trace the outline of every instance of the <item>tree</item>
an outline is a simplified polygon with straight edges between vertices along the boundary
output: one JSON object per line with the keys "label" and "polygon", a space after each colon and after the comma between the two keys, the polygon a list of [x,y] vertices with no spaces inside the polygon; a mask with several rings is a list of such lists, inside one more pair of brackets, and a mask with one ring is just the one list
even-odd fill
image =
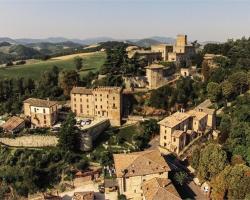
{"label": "tree", "polygon": [[127,200],[126,196],[123,194],[119,195],[118,196],[118,200]]}
{"label": "tree", "polygon": [[207,61],[203,61],[202,63],[202,67],[201,72],[204,78],[204,80],[205,82],[209,80],[210,75],[210,71]]}
{"label": "tree", "polygon": [[83,59],[80,57],[78,56],[74,58],[74,60],[75,66],[78,71],[83,67]]}
{"label": "tree", "polygon": [[227,156],[225,151],[217,144],[209,144],[202,150],[201,150],[199,162],[198,173],[198,177],[202,180],[210,180],[219,173],[223,170],[227,163]]}
{"label": "tree", "polygon": [[227,199],[231,200],[238,199],[246,199],[246,196],[250,194],[249,190],[250,180],[250,168],[245,165],[241,164],[237,164],[233,166],[228,166],[221,172],[215,177],[211,180],[212,191],[211,195],[212,199]]}
{"label": "tree", "polygon": [[207,86],[208,97],[209,97],[212,102],[214,102],[218,101],[219,98],[221,94],[221,88],[219,84],[214,82],[209,82]]}
{"label": "tree", "polygon": [[186,172],[182,171],[175,173],[174,178],[178,184],[183,185],[187,180],[188,176]]}
{"label": "tree", "polygon": [[231,96],[233,94],[234,90],[232,83],[227,80],[225,80],[225,81],[221,83],[222,95],[228,100]]}
{"label": "tree", "polygon": [[71,89],[72,91],[73,86],[76,86],[78,84],[79,80],[79,75],[76,71],[72,70],[68,71],[63,71],[59,73],[59,77],[58,80],[59,78],[58,82],[59,80],[59,85],[63,90],[65,96],[69,96]]}
{"label": "tree", "polygon": [[66,151],[75,151],[77,148],[77,141],[78,135],[77,130],[75,126],[76,123],[75,116],[73,113],[70,113],[65,121],[62,125],[62,127],[60,131],[59,130],[59,135],[58,146],[62,149]]}
{"label": "tree", "polygon": [[199,166],[200,153],[200,149],[197,145],[193,150],[192,152],[191,161],[191,166],[195,169],[197,170]]}
{"label": "tree", "polygon": [[247,74],[242,71],[238,71],[240,72],[233,73],[233,74],[229,76],[228,80],[232,83],[233,86],[235,91],[239,91],[240,94],[242,94],[243,90],[247,85],[248,83]]}

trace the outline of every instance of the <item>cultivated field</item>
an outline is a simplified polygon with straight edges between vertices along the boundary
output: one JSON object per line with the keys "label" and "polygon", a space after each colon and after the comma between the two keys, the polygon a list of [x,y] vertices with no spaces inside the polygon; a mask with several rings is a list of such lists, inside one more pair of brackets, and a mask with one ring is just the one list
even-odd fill
{"label": "cultivated field", "polygon": [[37,79],[40,77],[41,73],[52,68],[55,65],[59,67],[59,69],[65,69],[69,70],[71,69],[75,69],[74,61],[74,57],[79,56],[83,58],[84,67],[83,68],[80,73],[81,77],[82,76],[86,75],[87,72],[92,71],[98,71],[101,66],[104,62],[107,55],[103,52],[96,52],[94,53],[86,53],[76,54],[58,57],[53,58],[46,61],[34,61],[30,63],[28,61],[28,63],[24,65],[14,66],[6,68],[0,68],[0,78],[15,78],[20,77]]}

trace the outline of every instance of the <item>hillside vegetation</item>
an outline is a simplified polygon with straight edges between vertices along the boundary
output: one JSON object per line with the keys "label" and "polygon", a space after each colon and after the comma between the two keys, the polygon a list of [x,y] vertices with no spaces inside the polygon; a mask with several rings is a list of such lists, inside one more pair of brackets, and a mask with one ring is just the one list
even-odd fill
{"label": "hillside vegetation", "polygon": [[[36,63],[21,65],[23,66],[13,66],[8,68],[4,68],[0,69],[0,78],[16,78],[20,77],[27,78],[32,78],[37,79],[42,73],[43,72],[50,69],[54,66],[57,65],[60,70],[63,69],[72,70],[70,69],[75,69],[74,60],[74,56],[67,59],[51,59],[44,61],[37,61]],[[85,54],[80,54],[80,55],[83,59],[84,66],[82,70],[79,72],[82,77],[87,72],[91,71],[95,72],[101,67],[105,60],[105,53],[101,52],[97,53],[89,54],[86,57]]]}

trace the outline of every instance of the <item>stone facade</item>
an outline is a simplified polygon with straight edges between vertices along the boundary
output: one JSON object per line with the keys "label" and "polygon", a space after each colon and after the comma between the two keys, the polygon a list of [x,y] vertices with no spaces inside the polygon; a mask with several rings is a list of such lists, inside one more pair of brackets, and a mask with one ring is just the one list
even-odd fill
{"label": "stone facade", "polygon": [[162,65],[157,64],[153,64],[146,67],[145,66],[146,71],[146,75],[148,83],[148,88],[151,89],[156,89],[166,84],[167,80],[164,75],[164,68],[166,68]]}
{"label": "stone facade", "polygon": [[23,106],[24,111],[24,115],[30,118],[31,124],[32,126],[37,127],[52,127],[55,123],[57,120],[58,113],[58,109],[59,107],[57,103],[53,101],[38,99],[34,98],[30,98],[26,100],[25,99]]}
{"label": "stone facade", "polygon": [[92,121],[90,125],[85,125],[84,128],[79,128],[81,129],[80,144],[80,149],[83,151],[90,151],[94,148],[93,147],[95,141],[102,132],[107,129],[110,125],[110,123],[108,119],[100,119]]}
{"label": "stone facade", "polygon": [[197,136],[205,132],[206,128],[215,128],[215,113],[214,109],[202,108],[203,107],[198,107],[194,109],[187,112],[177,112],[165,118],[157,124],[161,125],[160,126],[160,147],[169,151],[179,154],[187,144],[191,141]]}
{"label": "stone facade", "polygon": [[151,51],[154,52],[160,52],[162,57],[162,60],[167,61],[175,62],[178,66],[182,60],[188,62],[191,56],[195,53],[195,49],[193,45],[188,44],[187,39],[187,35],[177,35],[176,41],[174,45],[166,44],[152,45],[151,47]]}
{"label": "stone facade", "polygon": [[115,166],[118,185],[120,194],[124,194],[129,199],[138,200],[142,200],[143,198],[142,184],[146,181],[150,180],[154,178],[168,178],[168,173],[170,170],[170,168],[163,158],[158,150],[149,150],[147,151],[138,152],[127,154],[114,154],[114,162]]}
{"label": "stone facade", "polygon": [[121,126],[122,108],[122,88],[118,87],[100,87],[92,89],[88,89],[83,87],[74,87],[71,92],[71,110],[75,113],[77,117],[90,117],[105,118],[109,119],[112,126]]}

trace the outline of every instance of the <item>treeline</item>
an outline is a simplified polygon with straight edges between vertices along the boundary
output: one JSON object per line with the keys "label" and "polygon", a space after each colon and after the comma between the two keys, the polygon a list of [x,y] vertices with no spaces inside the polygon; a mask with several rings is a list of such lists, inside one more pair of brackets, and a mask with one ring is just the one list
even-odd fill
{"label": "treeline", "polygon": [[199,102],[204,98],[204,95],[202,94],[204,90],[204,84],[202,84],[200,80],[194,80],[188,77],[184,78],[182,78],[177,81],[176,86],[177,87],[172,87],[168,85],[162,87],[152,91],[150,95],[149,101],[149,105],[154,107],[157,108],[168,110],[174,109],[176,108],[177,109],[181,107],[185,108],[189,106],[195,105]]}
{"label": "treeline", "polygon": [[192,166],[196,169],[198,178],[203,181],[209,181],[212,188],[211,199],[246,199],[250,198],[249,186],[250,184],[250,137],[250,96],[248,92],[250,84],[250,39],[243,38],[235,41],[231,40],[223,44],[207,44],[204,48],[204,52],[222,55],[226,57],[218,57],[214,60],[219,67],[210,70],[204,62],[202,68],[205,73],[205,77],[206,90],[208,98],[220,107],[223,106],[222,114],[218,115],[218,128],[220,132],[218,141],[209,141],[202,149],[200,146],[194,149],[190,160]]}
{"label": "treeline", "polygon": [[121,42],[116,42],[106,48],[107,57],[105,62],[102,67],[101,66],[100,73],[101,75],[105,75],[105,77],[95,83],[96,85],[111,86],[122,86],[123,82],[122,77],[125,76],[138,76],[145,75],[145,71],[144,68],[147,64],[146,60],[137,56],[134,56],[134,57],[130,59],[127,55],[126,48],[129,44]]}

